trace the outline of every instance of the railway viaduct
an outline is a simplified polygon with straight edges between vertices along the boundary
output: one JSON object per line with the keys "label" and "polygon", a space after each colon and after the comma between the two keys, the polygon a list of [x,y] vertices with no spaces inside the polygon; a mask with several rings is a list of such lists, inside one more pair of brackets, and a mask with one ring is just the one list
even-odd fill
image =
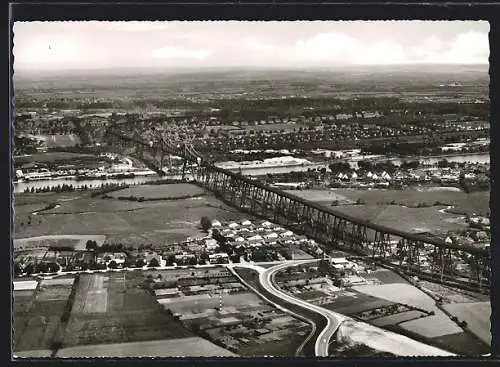
{"label": "railway viaduct", "polygon": [[[197,184],[210,191],[227,203],[251,214],[265,218],[288,227],[313,239],[330,249],[338,249],[361,256],[386,265],[406,274],[470,290],[489,293],[490,261],[490,251],[469,246],[459,246],[447,243],[441,239],[419,234],[409,233],[356,218],[269,186],[249,177],[217,167],[210,162],[203,159],[192,146],[184,143],[177,144],[163,139],[159,142],[146,141],[138,135],[127,134],[109,129],[105,138],[108,147],[120,153],[128,150],[163,175],[162,164],[165,155],[174,155],[182,157],[184,161],[184,169],[188,164],[196,168],[191,172]],[[469,270],[465,273],[458,273],[454,265],[459,261],[467,264]],[[421,266],[424,255],[433,259],[431,268]]]}

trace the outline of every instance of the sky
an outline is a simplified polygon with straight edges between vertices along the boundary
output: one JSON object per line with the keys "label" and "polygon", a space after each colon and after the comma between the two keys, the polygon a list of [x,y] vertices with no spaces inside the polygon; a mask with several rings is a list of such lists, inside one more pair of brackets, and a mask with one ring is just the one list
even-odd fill
{"label": "sky", "polygon": [[151,22],[16,22],[13,27],[14,35],[14,70],[65,70],[131,68],[197,68],[210,67],[307,68],[364,65],[436,64],[487,64],[489,55],[488,22],[482,21],[304,21],[249,22],[243,21],[196,22],[180,21]]}

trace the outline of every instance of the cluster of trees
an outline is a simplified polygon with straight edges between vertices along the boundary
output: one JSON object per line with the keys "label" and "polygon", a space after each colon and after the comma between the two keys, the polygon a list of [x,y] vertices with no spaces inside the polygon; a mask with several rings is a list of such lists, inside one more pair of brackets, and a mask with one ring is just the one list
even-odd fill
{"label": "cluster of trees", "polygon": [[89,188],[83,186],[75,187],[71,184],[70,185],[64,184],[60,185],[60,184],[56,186],[47,186],[39,188],[37,186],[36,190],[34,187],[24,189],[24,193],[42,193],[53,192],[57,193],[68,192],[72,192],[76,190],[77,189],[81,190],[85,190]]}
{"label": "cluster of trees", "polygon": [[22,274],[30,275],[36,273],[54,273],[60,271],[60,265],[55,262],[45,262],[35,263],[31,262],[23,266],[16,262],[14,265],[14,273],[17,277]]}
{"label": "cluster of trees", "polygon": [[123,183],[115,184],[107,183],[103,183],[105,184],[101,184],[101,188],[98,190],[91,193],[91,197],[94,197],[104,195],[111,192],[116,191],[130,187],[130,185]]}
{"label": "cluster of trees", "polygon": [[212,227],[212,223],[210,219],[208,217],[204,216],[203,216],[200,221],[201,228],[206,232]]}

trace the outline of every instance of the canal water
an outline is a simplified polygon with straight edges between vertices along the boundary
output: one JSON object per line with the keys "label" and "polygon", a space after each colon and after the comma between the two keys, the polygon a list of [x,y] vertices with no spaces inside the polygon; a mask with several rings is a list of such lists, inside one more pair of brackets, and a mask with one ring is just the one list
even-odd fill
{"label": "canal water", "polygon": [[[52,187],[65,184],[76,186],[100,187],[101,183],[125,184],[134,185],[146,183],[150,181],[158,180],[160,176],[154,175],[140,176],[132,178],[97,180],[77,180],[68,178],[64,179],[43,180],[37,181],[13,183],[14,193],[22,193],[26,188],[31,189],[32,187],[36,190],[37,188]],[[418,159],[423,163],[430,165],[437,164],[440,160],[445,159],[451,162],[456,162],[486,163],[490,163],[490,158],[489,154],[471,154],[469,155],[455,155],[435,157],[414,157],[406,159],[395,158],[391,160],[394,164],[399,166],[404,161],[410,161]],[[327,163],[322,164],[318,164],[299,166],[271,167],[261,168],[246,168],[241,171],[243,175],[250,176],[261,176],[269,174],[280,174],[295,171],[306,171],[309,169],[319,169],[323,167],[327,167]],[[165,176],[162,178],[180,179],[181,175],[173,175],[171,176]],[[356,164],[357,162],[354,161],[350,163]],[[235,173],[239,170],[233,170]]]}

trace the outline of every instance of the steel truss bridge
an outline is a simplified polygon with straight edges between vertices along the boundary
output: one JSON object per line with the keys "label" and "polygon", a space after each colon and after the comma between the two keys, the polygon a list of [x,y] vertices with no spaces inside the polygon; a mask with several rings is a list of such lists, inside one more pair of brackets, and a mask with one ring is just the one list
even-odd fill
{"label": "steel truss bridge", "polygon": [[[218,167],[203,159],[190,144],[182,143],[174,143],[163,139],[159,142],[145,141],[138,136],[129,136],[121,132],[109,130],[106,136],[107,145],[120,153],[126,150],[131,150],[137,158],[149,162],[149,166],[162,173],[163,156],[175,155],[184,158],[183,178],[187,163],[194,167],[192,173],[195,183],[210,191],[227,203],[251,214],[265,218],[290,228],[315,240],[330,249],[338,249],[371,259],[408,275],[414,275],[419,278],[442,283],[469,290],[489,293],[490,261],[490,254],[488,250],[467,246],[454,245],[434,237],[406,232],[353,217],[264,184],[254,179]],[[430,266],[423,267],[423,257],[432,260]],[[463,263],[466,270],[457,270],[456,263]]]}

